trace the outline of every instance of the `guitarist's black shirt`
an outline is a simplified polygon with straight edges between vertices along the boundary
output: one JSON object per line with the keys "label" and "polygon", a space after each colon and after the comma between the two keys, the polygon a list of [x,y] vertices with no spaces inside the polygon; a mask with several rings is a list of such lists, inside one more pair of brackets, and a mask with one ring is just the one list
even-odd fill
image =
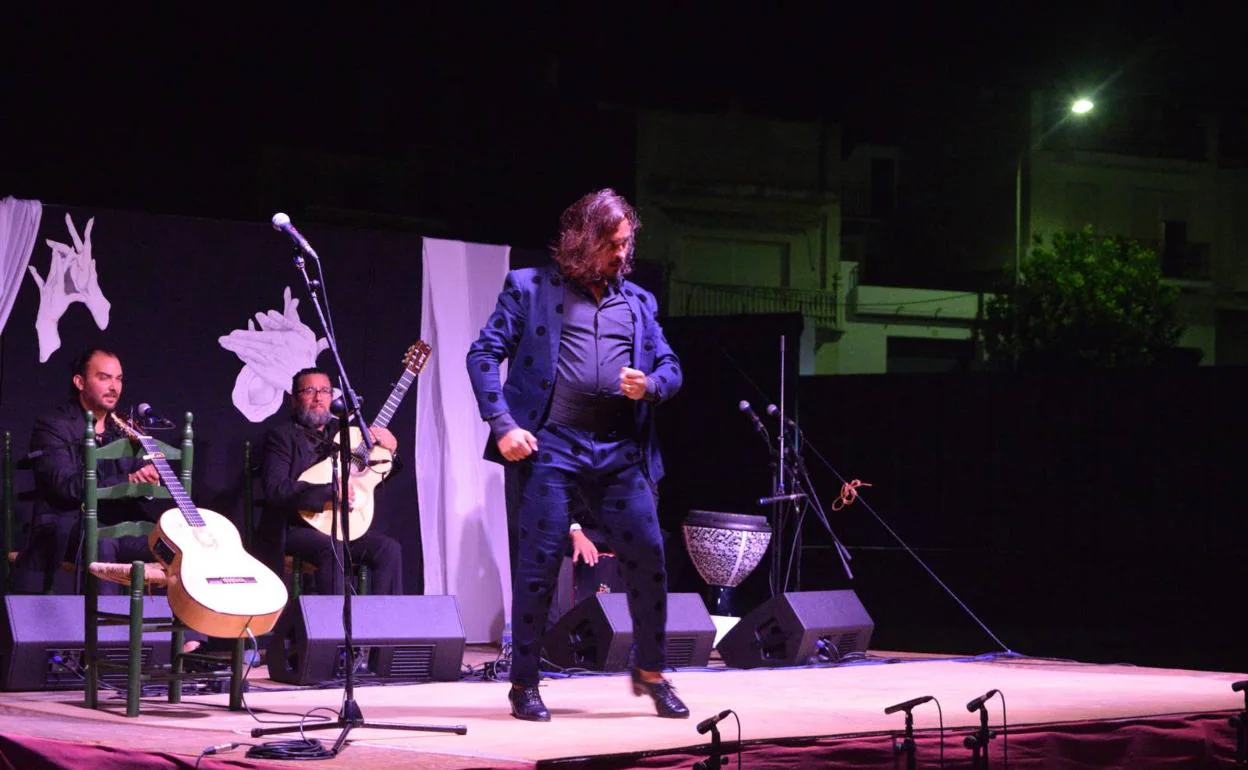
{"label": "guitarist's black shirt", "polygon": [[[35,422],[32,432],[29,455],[34,473],[36,496],[33,508],[30,545],[22,555],[22,561],[37,569],[48,569],[67,557],[78,544],[72,534],[79,521],[84,491],[83,474],[84,436],[87,425],[84,408],[75,397],[50,410]],[[98,513],[101,526],[128,520],[151,518],[168,506],[167,501],[153,506],[137,500],[101,500]],[[105,487],[126,482],[128,474],[139,469],[145,463],[141,458],[132,457],[118,460],[101,460],[97,466],[99,487]],[[96,436],[97,442],[102,446],[123,436],[109,420],[105,432]]]}
{"label": "guitarist's black shirt", "polygon": [[292,418],[276,427],[265,436],[261,459],[261,482],[264,507],[257,531],[256,556],[269,567],[282,574],[285,546],[285,533],[288,526],[303,525],[299,510],[320,510],[331,500],[333,493],[332,484],[313,484],[297,480],[302,473],[331,454],[337,448],[331,438],[338,422],[332,420],[323,432],[303,427]]}

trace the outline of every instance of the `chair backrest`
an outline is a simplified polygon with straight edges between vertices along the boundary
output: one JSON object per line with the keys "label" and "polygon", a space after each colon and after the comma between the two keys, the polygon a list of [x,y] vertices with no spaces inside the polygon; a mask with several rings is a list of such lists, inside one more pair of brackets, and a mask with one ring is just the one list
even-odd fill
{"label": "chair backrest", "polygon": [[[163,485],[125,483],[102,488],[98,486],[98,461],[143,456],[144,448],[127,438],[120,438],[100,448],[95,439],[95,421],[89,411],[86,415],[87,424],[84,433],[84,451],[83,546],[82,563],[84,568],[98,559],[98,543],[100,537],[119,537],[149,534],[153,528],[152,522],[145,521],[120,523],[109,527],[101,528],[98,523],[98,506],[100,500],[142,497],[171,498],[169,490]],[[178,480],[190,496],[193,459],[193,414],[186,412],[180,447],[175,447],[159,440],[155,441],[167,460],[180,461]]]}

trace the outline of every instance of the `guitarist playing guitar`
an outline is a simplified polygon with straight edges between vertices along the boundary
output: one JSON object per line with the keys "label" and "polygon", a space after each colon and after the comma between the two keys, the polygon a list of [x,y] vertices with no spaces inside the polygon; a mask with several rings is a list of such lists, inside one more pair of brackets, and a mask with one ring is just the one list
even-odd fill
{"label": "guitarist playing guitar", "polygon": [[[315,566],[317,591],[322,594],[340,594],[343,589],[341,566],[343,544],[308,523],[301,511],[322,511],[332,504],[336,492],[326,473],[323,480],[300,480],[309,469],[336,455],[337,422],[329,411],[334,394],[328,374],[319,368],[306,368],[293,375],[290,420],[271,430],[264,440],[262,478],[265,507],[256,537],[263,561],[281,574],[284,555],[289,554]],[[348,543],[353,562],[369,566],[372,594],[401,594],[402,557],[399,542],[373,529]],[[375,424],[370,430],[378,448],[392,455],[398,442],[387,428]],[[388,473],[389,463],[377,467],[365,462],[361,474],[380,474]],[[349,500],[355,502],[356,484],[340,482],[344,474],[340,474],[339,491],[345,487]]]}

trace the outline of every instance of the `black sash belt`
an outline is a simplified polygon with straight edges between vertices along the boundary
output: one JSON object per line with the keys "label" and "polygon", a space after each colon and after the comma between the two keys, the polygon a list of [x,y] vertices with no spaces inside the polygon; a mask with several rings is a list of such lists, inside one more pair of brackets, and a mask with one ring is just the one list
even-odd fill
{"label": "black sash belt", "polygon": [[633,425],[631,402],[625,397],[618,395],[604,395],[588,394],[556,387],[552,400],[548,422],[579,430],[598,433],[616,432],[626,434],[631,433]]}

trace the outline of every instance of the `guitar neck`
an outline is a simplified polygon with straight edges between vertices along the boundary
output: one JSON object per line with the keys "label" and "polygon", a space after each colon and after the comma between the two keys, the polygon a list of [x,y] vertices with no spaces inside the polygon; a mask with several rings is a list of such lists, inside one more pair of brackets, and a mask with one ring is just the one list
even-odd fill
{"label": "guitar neck", "polygon": [[172,498],[189,525],[193,527],[201,527],[206,526],[196,507],[183,487],[178,476],[171,467],[155,440],[150,437],[138,435],[137,439],[146,452],[148,460],[153,463],[166,487],[170,492]]}
{"label": "guitar neck", "polygon": [[393,417],[399,406],[417,376],[409,369],[405,369],[402,375],[387,398],[373,423],[374,427],[386,428]]}
{"label": "guitar neck", "polygon": [[[409,368],[405,368],[403,373],[385,401],[376,418],[372,423],[372,427],[379,428],[386,428],[394,416],[400,404],[416,378],[416,374]],[[354,448],[353,455],[359,460],[363,460],[367,455],[366,443],[362,442]]]}

